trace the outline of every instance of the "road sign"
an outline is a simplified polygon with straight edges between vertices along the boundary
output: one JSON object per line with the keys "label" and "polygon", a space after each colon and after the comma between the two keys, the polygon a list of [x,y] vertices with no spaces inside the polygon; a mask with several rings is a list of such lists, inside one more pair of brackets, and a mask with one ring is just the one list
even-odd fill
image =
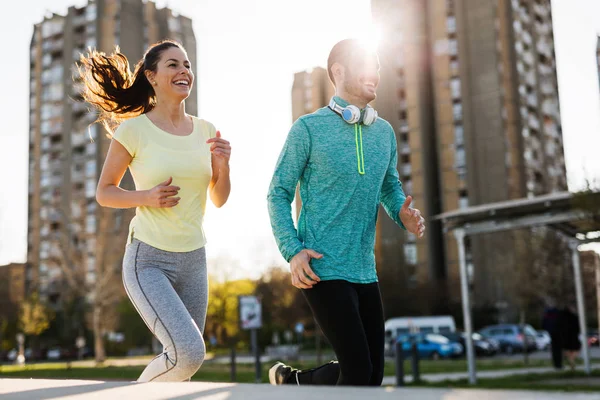
{"label": "road sign", "polygon": [[245,330],[258,329],[262,327],[262,308],[260,302],[256,296],[239,296],[239,304],[240,320],[241,328]]}

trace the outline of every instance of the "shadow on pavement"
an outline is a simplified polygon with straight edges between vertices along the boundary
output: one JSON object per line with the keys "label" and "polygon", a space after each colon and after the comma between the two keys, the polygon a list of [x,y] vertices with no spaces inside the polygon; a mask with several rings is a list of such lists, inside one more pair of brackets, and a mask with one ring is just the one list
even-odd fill
{"label": "shadow on pavement", "polygon": [[75,395],[88,394],[105,390],[133,385],[136,383],[122,382],[99,382],[95,384],[88,384],[73,386],[67,386],[47,388],[42,388],[4,394],[1,396],[3,400],[32,400],[30,399],[42,400],[55,399]]}

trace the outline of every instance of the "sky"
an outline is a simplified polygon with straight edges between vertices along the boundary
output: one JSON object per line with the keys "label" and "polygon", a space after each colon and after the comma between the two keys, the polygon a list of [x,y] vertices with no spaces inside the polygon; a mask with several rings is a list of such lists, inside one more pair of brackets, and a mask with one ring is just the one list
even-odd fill
{"label": "sky", "polygon": [[[291,90],[294,72],[324,65],[332,45],[343,38],[368,36],[372,31],[369,0],[306,0],[295,2],[276,0],[158,0],[158,6],[167,6],[193,20],[198,46],[197,84],[199,89],[199,116],[213,123],[232,144],[231,171],[232,192],[228,203],[219,210],[209,204],[205,219],[205,230],[208,238],[207,251],[209,259],[218,259],[236,277],[258,277],[267,267],[286,264],[278,252],[272,235],[266,205],[266,196],[273,169],[291,123]],[[64,13],[69,5],[86,5],[86,0],[53,0],[50,10],[45,0],[30,0],[11,3],[11,12],[0,14],[0,29],[3,35],[5,56],[0,66],[0,87],[4,90],[0,100],[4,126],[0,133],[0,247],[0,265],[12,262],[24,262],[26,257],[28,153],[29,46],[34,24],[40,22],[47,11]],[[566,159],[570,190],[581,188],[585,180],[600,176],[600,98],[595,57],[596,37],[600,29],[600,0],[553,0],[553,9],[560,99]]]}

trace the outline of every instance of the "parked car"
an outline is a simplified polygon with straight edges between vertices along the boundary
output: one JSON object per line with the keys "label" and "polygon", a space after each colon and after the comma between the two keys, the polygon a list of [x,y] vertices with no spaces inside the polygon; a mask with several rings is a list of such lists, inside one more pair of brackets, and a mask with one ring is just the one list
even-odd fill
{"label": "parked car", "polygon": [[496,339],[490,336],[487,336],[480,332],[477,332],[478,335],[482,335],[480,336],[489,343],[494,355],[502,351],[501,350],[500,342]]}
{"label": "parked car", "polygon": [[18,353],[19,352],[15,349],[12,349],[7,353],[6,358],[7,360],[13,362],[16,360]]}
{"label": "parked car", "polygon": [[[490,356],[494,355],[499,351],[499,347],[498,343],[492,340],[485,338],[480,333],[474,332],[472,336],[475,353],[478,356]],[[463,351],[461,355],[464,355],[466,352],[466,336],[467,336],[465,332],[456,332],[452,333],[445,333],[442,335],[446,337],[451,341],[460,343],[463,347]]]}
{"label": "parked car", "polygon": [[600,339],[599,335],[598,330],[589,330],[588,333],[588,346],[592,347],[593,346],[600,346]]}
{"label": "parked car", "polygon": [[46,354],[46,358],[49,360],[60,360],[61,358],[61,349],[57,347],[49,348]]}
{"label": "parked car", "polygon": [[550,347],[551,343],[551,339],[550,334],[546,331],[542,330],[538,330],[537,332],[536,330],[536,337],[535,337],[537,349],[540,350],[546,350]]}
{"label": "parked car", "polygon": [[[42,352],[39,350],[33,350],[30,348],[26,348],[24,354],[26,360],[40,360],[44,357],[43,356]],[[7,361],[9,361],[13,362],[17,359],[18,355],[18,350],[16,349],[12,349],[7,353],[6,357]]]}
{"label": "parked car", "polygon": [[509,354],[526,351],[530,352],[537,350],[536,337],[536,331],[529,325],[524,325],[524,335],[521,331],[521,326],[518,324],[500,324],[486,327],[480,330],[481,335],[492,337],[499,342],[501,351]]}
{"label": "parked car", "polygon": [[439,334],[406,334],[404,335],[400,335],[397,339],[398,342],[402,343],[402,349],[405,356],[410,355],[413,343],[417,343],[417,350],[420,358],[430,358],[434,359],[459,357],[463,352],[463,347],[460,343],[451,341],[446,337]]}

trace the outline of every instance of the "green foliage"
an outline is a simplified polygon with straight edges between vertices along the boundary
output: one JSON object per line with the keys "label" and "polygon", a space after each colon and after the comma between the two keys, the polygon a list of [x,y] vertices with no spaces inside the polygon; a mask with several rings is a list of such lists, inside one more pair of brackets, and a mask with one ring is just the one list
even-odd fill
{"label": "green foliage", "polygon": [[41,302],[37,293],[33,293],[21,306],[19,314],[19,328],[27,335],[37,336],[41,334],[49,328],[51,322],[55,315],[53,311]]}
{"label": "green foliage", "polygon": [[250,295],[255,292],[256,282],[249,279],[225,281],[218,281],[211,276],[209,288],[209,299],[205,332],[207,338],[211,335],[215,335],[220,345],[229,345],[231,338],[237,337],[240,332],[239,325],[238,302],[238,296],[245,295]]}

